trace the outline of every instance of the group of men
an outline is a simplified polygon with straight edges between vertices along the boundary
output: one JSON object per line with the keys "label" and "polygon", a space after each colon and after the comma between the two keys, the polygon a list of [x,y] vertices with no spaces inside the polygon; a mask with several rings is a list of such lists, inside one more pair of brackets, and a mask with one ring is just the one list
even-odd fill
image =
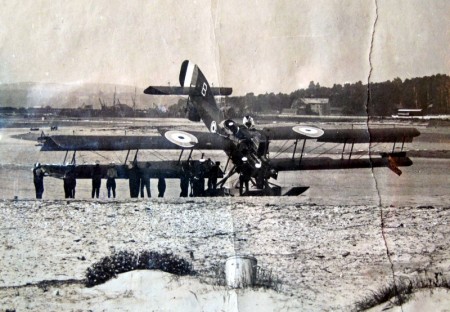
{"label": "group of men", "polygon": [[[138,168],[136,161],[130,164],[128,173],[130,194],[130,198],[138,198],[140,193],[141,198],[145,197],[145,193],[149,199],[151,197],[150,184],[150,171],[151,163],[149,162],[146,163],[144,168]],[[166,188],[166,183],[164,178],[158,178],[158,197],[164,197],[165,192]]]}
{"label": "group of men", "polygon": [[[220,168],[220,162],[212,162],[210,158],[206,160],[202,158],[198,162],[190,161],[185,162],[182,167],[182,175],[180,178],[180,188],[181,190],[180,197],[199,197],[208,195],[212,195],[217,188],[217,181],[221,171]],[[207,178],[207,188],[205,191],[205,178]],[[189,194],[189,185],[191,189]]]}
{"label": "group of men", "polygon": [[[206,160],[202,158],[198,161],[188,161],[183,163],[182,168],[182,174],[180,178],[180,197],[199,197],[209,195],[213,195],[217,187],[217,182],[221,172],[220,166],[220,162],[214,162],[209,159]],[[143,168],[139,167],[136,162],[131,162],[127,169],[127,173],[129,181],[130,198],[146,197],[151,198],[150,183],[151,162],[147,162]],[[116,179],[118,175],[117,169],[114,163],[109,164],[105,174],[98,160],[91,170],[92,189],[91,194],[91,198],[99,198],[102,179],[106,178],[107,197],[116,197]],[[67,166],[63,176],[63,181],[65,198],[75,198],[76,178],[75,165],[71,164]],[[33,169],[33,177],[36,193],[36,198],[41,200],[44,190],[44,177],[46,174],[40,163],[36,163]],[[166,182],[164,177],[158,178],[158,197],[164,197],[166,189]],[[205,183],[206,181],[207,189],[205,189]]]}
{"label": "group of men", "polygon": [[[106,172],[106,177],[107,181],[106,185],[108,198],[112,195],[114,199],[116,196],[116,183],[115,179],[118,177],[117,170],[114,163],[111,163],[108,168]],[[92,187],[91,198],[99,198],[100,189],[101,185],[101,180],[103,176],[100,165],[97,161],[92,171]]]}
{"label": "group of men", "polygon": [[[63,177],[63,184],[64,188],[65,198],[75,198],[76,178],[74,169],[76,168],[71,164],[66,171]],[[42,199],[44,191],[44,177],[47,175],[44,169],[39,162],[34,165],[33,171],[33,180],[35,188],[36,196],[37,199]]]}

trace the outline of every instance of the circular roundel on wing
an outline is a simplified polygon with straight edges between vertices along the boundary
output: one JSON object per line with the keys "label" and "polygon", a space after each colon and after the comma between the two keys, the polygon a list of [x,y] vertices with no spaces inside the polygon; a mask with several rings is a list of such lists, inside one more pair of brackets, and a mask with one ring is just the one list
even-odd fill
{"label": "circular roundel on wing", "polygon": [[308,126],[295,126],[291,129],[293,129],[293,131],[302,135],[313,138],[317,138],[323,135],[324,133],[324,131],[322,129],[314,127]]}
{"label": "circular roundel on wing", "polygon": [[210,130],[212,133],[216,133],[217,129],[217,126],[216,121],[212,121],[210,126]]}
{"label": "circular roundel on wing", "polygon": [[166,139],[175,144],[181,147],[186,148],[190,148],[194,146],[198,142],[197,138],[193,135],[189,133],[183,131],[177,130],[173,130],[165,132],[164,137],[165,135]]}

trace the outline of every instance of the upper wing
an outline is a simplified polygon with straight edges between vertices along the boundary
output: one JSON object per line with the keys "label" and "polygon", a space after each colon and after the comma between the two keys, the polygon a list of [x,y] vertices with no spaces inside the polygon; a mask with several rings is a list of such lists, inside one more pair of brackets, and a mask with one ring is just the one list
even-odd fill
{"label": "upper wing", "polygon": [[54,136],[50,136],[43,139],[43,143],[41,151],[95,151],[99,150],[106,151],[122,150],[153,149],[179,149],[179,147],[160,136],[95,136],[58,135]]}
{"label": "upper wing", "polygon": [[[258,131],[266,136],[270,140],[286,140],[309,139],[317,139],[318,142],[343,143],[360,143],[383,142],[412,142],[413,138],[419,136],[420,132],[414,128],[385,128],[353,129],[323,129],[323,134],[315,137],[308,134],[305,130],[303,134],[293,130],[293,127],[281,126],[283,127],[268,127]],[[313,130],[318,128],[305,126],[299,128],[306,130]]]}
{"label": "upper wing", "polygon": [[[172,142],[163,136],[96,136],[88,135],[84,136],[68,135],[58,135],[41,138],[42,143],[41,151],[104,151],[127,150],[140,150],[149,149],[160,150],[181,149],[180,145]],[[193,132],[192,134],[197,138],[198,142],[187,147],[192,147],[198,149],[204,149],[211,150],[216,149],[221,150],[229,148],[229,141],[225,138],[213,133]],[[166,131],[161,132],[164,135]]]}

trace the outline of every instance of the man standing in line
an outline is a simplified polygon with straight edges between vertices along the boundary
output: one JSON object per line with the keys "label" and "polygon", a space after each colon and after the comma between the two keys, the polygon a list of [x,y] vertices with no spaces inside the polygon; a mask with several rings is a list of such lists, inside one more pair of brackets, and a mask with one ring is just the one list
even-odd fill
{"label": "man standing in line", "polygon": [[75,198],[76,178],[74,167],[74,165],[69,165],[69,166],[65,174],[63,179],[65,195],[65,198]]}
{"label": "man standing in line", "polygon": [[115,179],[117,178],[117,171],[114,163],[111,163],[110,166],[107,171],[107,184],[106,182],[108,197],[109,199],[111,195],[111,190],[114,199],[116,196],[116,183]]}
{"label": "man standing in line", "polygon": [[101,180],[102,176],[101,169],[98,161],[96,161],[96,164],[93,169],[92,176],[92,197],[93,199],[95,195],[96,198],[99,198],[99,193],[101,184]]}
{"label": "man standing in line", "polygon": [[216,190],[217,186],[217,182],[220,170],[220,162],[218,161],[216,162],[211,167],[209,173],[208,186],[208,190]]}
{"label": "man standing in line", "polygon": [[141,198],[145,197],[144,196],[144,188],[146,189],[147,197],[149,198],[151,197],[150,186],[150,166],[151,166],[150,162],[147,162],[146,164],[146,168],[143,169],[142,168],[140,178],[141,176],[141,183],[140,190]]}
{"label": "man standing in line", "polygon": [[131,161],[128,167],[128,173],[129,183],[130,197],[132,198],[136,198],[139,196],[140,182],[140,176],[139,169],[137,165],[137,162],[133,161],[132,163]]}
{"label": "man standing in line", "polygon": [[242,164],[240,169],[240,173],[239,180],[240,181],[239,190],[240,196],[244,195],[243,188],[245,185],[245,192],[249,192],[249,182],[251,178],[252,168],[248,162],[248,161],[247,157],[243,157],[242,160]]}
{"label": "man standing in line", "polygon": [[163,196],[164,198],[164,194],[166,189],[166,183],[165,178],[159,178],[158,181],[158,197],[162,198]]}
{"label": "man standing in line", "polygon": [[189,161],[183,163],[181,169],[182,169],[182,173],[180,179],[180,187],[181,191],[180,193],[180,197],[187,197],[189,196],[189,192],[190,176],[191,176],[190,172],[190,168]]}
{"label": "man standing in line", "polygon": [[44,181],[43,181],[45,173],[43,169],[41,167],[40,162],[36,163],[34,168],[33,171],[33,181],[35,186],[36,196],[37,199],[42,199],[42,197],[44,190]]}

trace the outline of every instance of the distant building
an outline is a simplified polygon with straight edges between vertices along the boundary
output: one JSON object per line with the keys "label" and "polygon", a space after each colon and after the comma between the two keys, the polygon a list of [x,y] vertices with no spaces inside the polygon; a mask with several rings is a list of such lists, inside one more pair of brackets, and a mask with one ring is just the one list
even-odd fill
{"label": "distant building", "polygon": [[399,116],[422,116],[423,114],[423,110],[421,109],[398,109],[397,114]]}
{"label": "distant building", "polygon": [[283,113],[289,113],[294,112],[299,115],[309,114],[316,115],[330,115],[330,104],[328,98],[301,98],[296,100],[292,103],[291,108],[287,110],[283,110]]}

